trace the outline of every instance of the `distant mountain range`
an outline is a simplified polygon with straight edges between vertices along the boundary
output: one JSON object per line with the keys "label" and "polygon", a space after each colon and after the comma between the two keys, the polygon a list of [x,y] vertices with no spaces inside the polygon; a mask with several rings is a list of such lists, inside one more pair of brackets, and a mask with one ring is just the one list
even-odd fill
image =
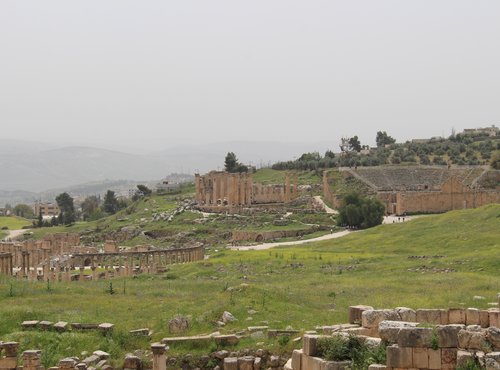
{"label": "distant mountain range", "polygon": [[41,143],[0,139],[0,206],[8,199],[13,203],[18,199],[39,198],[42,193],[52,189],[62,190],[91,182],[104,183],[120,180],[127,180],[133,182],[147,182],[163,178],[172,172],[183,173],[206,172],[213,169],[223,169],[224,158],[228,151],[235,152],[241,162],[259,167],[265,166],[281,160],[288,160],[298,156],[307,151],[318,151],[323,152],[327,149],[336,149],[336,143],[308,143],[252,142],[243,141],[179,146],[145,154],[135,154],[92,147],[73,146],[67,147]]}

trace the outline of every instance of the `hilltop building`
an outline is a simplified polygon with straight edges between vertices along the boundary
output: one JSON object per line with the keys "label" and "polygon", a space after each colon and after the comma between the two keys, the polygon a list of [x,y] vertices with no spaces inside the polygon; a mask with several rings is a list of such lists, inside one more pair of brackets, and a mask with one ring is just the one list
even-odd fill
{"label": "hilltop building", "polygon": [[60,211],[59,207],[58,207],[57,203],[48,203],[36,202],[34,206],[34,212],[35,216],[37,216],[41,213],[43,217],[47,218],[51,218],[59,215]]}

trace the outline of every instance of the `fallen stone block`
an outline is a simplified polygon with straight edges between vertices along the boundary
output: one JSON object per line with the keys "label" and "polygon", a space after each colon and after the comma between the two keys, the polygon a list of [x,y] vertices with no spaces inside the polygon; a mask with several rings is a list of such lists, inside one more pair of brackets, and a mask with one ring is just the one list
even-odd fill
{"label": "fallen stone block", "polygon": [[412,348],[401,348],[396,345],[392,345],[387,347],[387,362],[386,360],[387,367],[394,368],[413,368],[413,353]]}
{"label": "fallen stone block", "polygon": [[320,364],[320,370],[346,370],[351,368],[351,361],[327,361],[323,360]]}
{"label": "fallen stone block", "polygon": [[385,310],[368,310],[362,312],[362,326],[366,328],[378,328],[380,322],[387,320],[394,321],[399,321],[399,314],[394,310],[383,309]]}
{"label": "fallen stone block", "polygon": [[71,323],[71,328],[75,330],[94,330],[98,329],[99,325],[100,324],[93,324],[75,323]]}
{"label": "fallen stone block", "polygon": [[433,328],[413,327],[402,327],[399,332],[397,343],[399,347],[415,347],[428,348],[432,346]]}
{"label": "fallen stone block", "polygon": [[99,350],[97,350],[93,352],[93,355],[97,356],[102,360],[109,359],[110,355],[109,353]]}
{"label": "fallen stone block", "polygon": [[292,366],[292,361],[290,358],[285,364],[283,368],[285,370],[294,370]]}
{"label": "fallen stone block", "polygon": [[459,331],[465,329],[465,325],[451,324],[449,325],[437,326],[438,346],[441,348],[454,348],[458,347],[458,335]]}
{"label": "fallen stone block", "polygon": [[201,335],[197,336],[181,337],[176,337],[164,338],[160,341],[164,344],[180,343],[187,342],[205,342],[212,341],[213,336],[209,335]]}
{"label": "fallen stone block", "polygon": [[68,327],[68,323],[63,321],[59,321],[53,325],[53,327],[56,331],[61,332],[67,331]]}
{"label": "fallen stone block", "polygon": [[53,324],[55,323],[48,321],[41,321],[38,323],[38,327],[42,330],[46,330],[44,331],[51,330],[53,328]]}
{"label": "fallen stone block", "polygon": [[268,338],[271,338],[283,335],[287,335],[291,336],[300,333],[300,331],[296,330],[283,330],[269,329],[268,332]]}
{"label": "fallen stone block", "polygon": [[379,323],[378,333],[381,339],[390,344],[394,344],[397,343],[397,340],[400,329],[404,327],[415,327],[418,325],[416,322],[390,321],[385,320]]}
{"label": "fallen stone block", "polygon": [[484,355],[484,365],[486,369],[487,370],[499,370],[500,368],[500,352],[491,352]]}
{"label": "fallen stone block", "polygon": [[[262,361],[261,357],[256,357],[254,361],[254,365],[253,370],[260,370],[262,365]],[[291,362],[291,359],[290,360]]]}
{"label": "fallen stone block", "polygon": [[349,309],[348,313],[349,317],[349,323],[352,324],[361,324],[362,320],[362,313],[365,311],[369,310],[373,310],[373,306],[361,305],[357,305],[355,306],[350,306]]}
{"label": "fallen stone block", "polygon": [[142,329],[138,329],[130,330],[129,333],[130,335],[135,336],[142,336],[146,337],[151,336],[151,332],[150,332],[149,328],[140,328]]}
{"label": "fallen stone block", "polygon": [[251,326],[246,329],[250,332],[262,331],[265,331],[269,329],[269,326]]}
{"label": "fallen stone block", "polygon": [[0,342],[0,349],[4,351],[5,358],[6,357],[17,357],[18,354],[19,344],[18,342]]}
{"label": "fallen stone block", "polygon": [[86,364],[88,366],[97,364],[100,360],[100,357],[96,355],[92,355],[87,357],[81,361]]}
{"label": "fallen stone block", "polygon": [[[377,327],[371,328],[357,327],[355,328],[343,329],[342,332],[350,334],[368,336],[374,337],[379,335]],[[336,332],[333,332],[329,334],[333,334]]]}
{"label": "fallen stone block", "polygon": [[356,329],[361,328],[360,325],[356,324],[338,324],[336,325],[324,326],[320,326],[316,327],[316,331],[320,331],[324,334],[329,335],[336,332],[343,331],[350,329]]}
{"label": "fallen stone block", "polygon": [[102,333],[106,334],[112,332],[114,327],[114,324],[108,323],[102,323],[98,325],[98,328]]}
{"label": "fallen stone block", "polygon": [[234,345],[238,343],[239,341],[239,337],[235,335],[216,335],[218,336],[214,336],[213,338],[217,344],[222,345]]}
{"label": "fallen stone block", "polygon": [[378,364],[371,364],[370,366],[369,364],[368,370],[386,370],[387,368],[387,366],[386,365]]}
{"label": "fallen stone block", "polygon": [[130,354],[125,356],[123,368],[126,369],[137,370],[141,370],[143,366],[142,361],[139,357]]}
{"label": "fallen stone block", "polygon": [[22,322],[21,327],[24,329],[29,329],[36,328],[39,322],[38,320],[28,320],[30,321],[26,321]]}
{"label": "fallen stone block", "polygon": [[246,356],[242,357],[239,357],[237,361],[239,370],[253,370],[254,366],[254,357],[252,356]]}
{"label": "fallen stone block", "polygon": [[75,367],[76,370],[87,370],[87,365],[84,363],[77,363]]}
{"label": "fallen stone block", "polygon": [[77,362],[75,359],[71,358],[65,358],[61,360],[60,360],[58,364],[58,367],[61,369],[72,369],[76,368]]}

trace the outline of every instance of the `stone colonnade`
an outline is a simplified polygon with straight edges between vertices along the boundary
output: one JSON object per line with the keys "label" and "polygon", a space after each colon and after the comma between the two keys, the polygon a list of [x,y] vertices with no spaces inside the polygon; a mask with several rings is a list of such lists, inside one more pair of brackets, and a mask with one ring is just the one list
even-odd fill
{"label": "stone colonnade", "polygon": [[13,269],[13,257],[11,253],[0,253],[0,274],[7,275],[12,275]]}
{"label": "stone colonnade", "polygon": [[[160,271],[166,266],[171,264],[192,262],[199,261],[204,259],[204,246],[197,246],[195,247],[174,249],[154,250],[143,252],[129,252],[95,253],[77,254],[73,255],[64,262],[56,262],[55,267],[51,267],[48,263],[44,264],[41,271],[37,269],[31,269],[21,270],[17,273],[18,278],[26,278],[33,281],[39,280],[58,281],[66,281],[91,279],[94,280],[113,277],[126,276],[131,276],[137,273],[155,273]],[[89,275],[86,270],[91,272]]]}

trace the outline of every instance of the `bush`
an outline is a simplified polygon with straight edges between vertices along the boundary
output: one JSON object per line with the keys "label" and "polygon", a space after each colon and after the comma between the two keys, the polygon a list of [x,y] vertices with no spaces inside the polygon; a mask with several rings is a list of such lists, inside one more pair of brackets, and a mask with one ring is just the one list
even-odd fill
{"label": "bush", "polygon": [[381,345],[376,347],[369,347],[361,338],[351,335],[348,338],[340,336],[327,337],[319,339],[317,345],[318,356],[319,356],[329,361],[352,361],[351,369],[356,370],[366,370],[370,364],[377,363],[385,363],[386,350],[385,346]]}
{"label": "bush", "polygon": [[354,227],[369,228],[381,224],[383,220],[383,216],[385,212],[385,207],[379,200],[374,198],[362,197],[356,193],[351,193],[345,197],[339,210],[338,225],[340,226],[345,225]]}

